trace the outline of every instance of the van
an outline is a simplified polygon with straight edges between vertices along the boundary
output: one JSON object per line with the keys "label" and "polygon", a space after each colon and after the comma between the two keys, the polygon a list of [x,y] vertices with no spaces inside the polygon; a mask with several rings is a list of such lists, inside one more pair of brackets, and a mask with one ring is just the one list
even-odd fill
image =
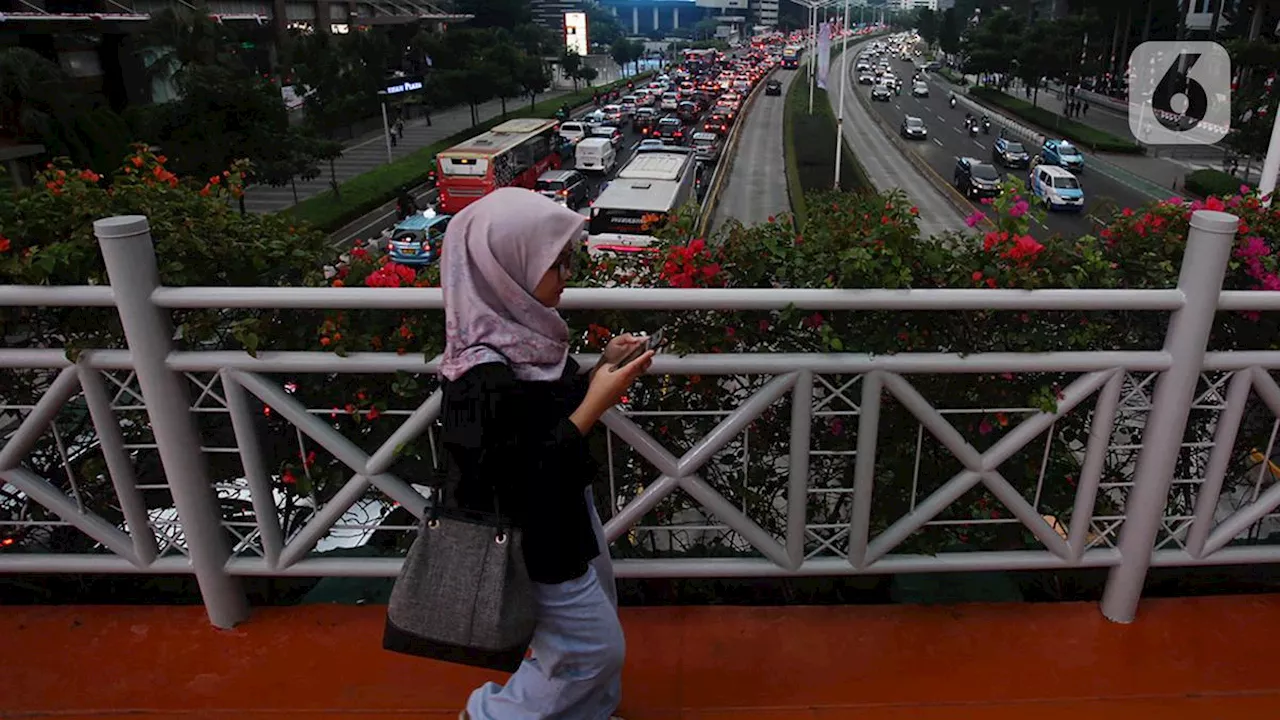
{"label": "van", "polygon": [[617,152],[614,145],[608,137],[588,137],[583,139],[577,144],[575,155],[575,166],[577,170],[607,173],[615,167],[617,160]]}

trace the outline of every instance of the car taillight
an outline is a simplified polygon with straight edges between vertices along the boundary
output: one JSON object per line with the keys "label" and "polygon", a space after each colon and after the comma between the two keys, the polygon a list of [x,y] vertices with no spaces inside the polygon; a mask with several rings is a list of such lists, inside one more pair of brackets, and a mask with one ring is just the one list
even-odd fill
{"label": "car taillight", "polygon": [[567,196],[567,190],[559,190],[557,193],[558,195],[563,197]]}

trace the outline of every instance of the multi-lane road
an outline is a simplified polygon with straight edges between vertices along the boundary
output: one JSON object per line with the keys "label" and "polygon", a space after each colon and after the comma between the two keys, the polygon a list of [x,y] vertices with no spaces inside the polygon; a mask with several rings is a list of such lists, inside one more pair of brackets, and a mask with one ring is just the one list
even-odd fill
{"label": "multi-lane road", "polygon": [[[907,115],[923,119],[929,131],[929,139],[908,141],[909,148],[945,181],[953,181],[957,157],[974,157],[989,163],[992,156],[992,145],[1002,128],[1007,128],[1011,136],[1023,142],[1033,152],[1040,149],[1023,136],[1029,133],[1025,128],[989,110],[985,110],[965,98],[953,108],[949,107],[950,85],[937,76],[928,73],[926,81],[931,91],[927,97],[915,97],[907,90],[888,101],[871,101],[873,108],[892,128],[897,128]],[[1079,213],[1063,212],[1049,213],[1043,223],[1036,221],[1040,232],[1072,237],[1095,231],[1100,218],[1107,218],[1114,207],[1135,207],[1151,200],[1154,192],[1137,178],[1127,178],[1116,168],[1104,165],[1105,161],[1086,152],[1086,171],[1079,176],[1086,195],[1085,210]],[[980,117],[985,111],[993,121],[990,134],[979,134],[975,139],[963,128],[966,111]],[[909,86],[914,69],[913,64],[895,59],[891,61],[891,69]],[[1003,176],[1015,175],[1026,182],[1029,172],[1024,169],[998,169]],[[866,98],[870,98],[871,86],[853,85]],[[856,83],[856,76],[849,81]]]}
{"label": "multi-lane road", "polygon": [[763,89],[759,90],[739,122],[736,156],[731,161],[730,172],[717,205],[712,227],[718,230],[730,217],[749,227],[791,210],[787,186],[783,130],[785,99],[792,81],[804,71],[779,69],[767,77],[782,82],[782,94],[775,96],[766,95]]}

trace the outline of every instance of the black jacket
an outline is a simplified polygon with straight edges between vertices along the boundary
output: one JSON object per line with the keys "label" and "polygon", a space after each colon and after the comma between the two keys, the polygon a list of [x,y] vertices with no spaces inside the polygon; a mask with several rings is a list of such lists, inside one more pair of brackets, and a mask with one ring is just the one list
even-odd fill
{"label": "black jacket", "polygon": [[537,382],[519,380],[505,363],[480,364],[444,386],[442,407],[446,505],[472,511],[493,513],[495,492],[501,514],[522,529],[524,553],[531,580],[541,583],[561,583],[583,575],[599,550],[587,509],[585,490],[596,475],[596,466],[589,453],[587,439],[568,418],[584,398],[588,381],[571,358],[560,380]]}

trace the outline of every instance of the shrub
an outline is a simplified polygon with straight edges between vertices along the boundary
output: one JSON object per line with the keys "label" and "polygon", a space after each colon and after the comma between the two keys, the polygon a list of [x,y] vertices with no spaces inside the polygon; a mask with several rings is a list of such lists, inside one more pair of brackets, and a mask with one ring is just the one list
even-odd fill
{"label": "shrub", "polygon": [[588,88],[542,101],[531,107],[514,108],[504,117],[490,119],[395,161],[366,172],[340,184],[340,191],[337,196],[329,189],[280,212],[298,222],[303,222],[325,232],[331,232],[395,199],[402,187],[424,184],[433,168],[436,154],[510,119],[532,117],[551,117],[564,103],[576,108],[590,102],[595,92],[605,92],[624,85],[629,81],[637,82],[649,78],[654,73],[648,72],[597,88]]}
{"label": "shrub", "polygon": [[[805,217],[804,198],[806,193],[832,189],[835,168],[834,149],[837,137],[838,126],[826,91],[814,86],[813,113],[809,113],[809,83],[798,76],[792,83],[785,98],[784,149],[786,156],[787,181],[794,211],[802,223]],[[842,148],[841,187],[846,190],[862,192],[874,189],[846,140]]]}
{"label": "shrub", "polygon": [[961,73],[947,67],[943,67],[936,71],[940,75],[952,83],[963,87],[969,85],[969,80]]}
{"label": "shrub", "polygon": [[1087,125],[1063,117],[1050,111],[1009,95],[995,88],[975,87],[969,90],[970,95],[1006,111],[1038,126],[1047,133],[1059,135],[1097,152],[1140,154],[1145,151],[1142,146],[1129,140],[1115,136]]}
{"label": "shrub", "polygon": [[1242,188],[1246,191],[1253,186],[1228,173],[1219,170],[1206,168],[1194,171],[1187,175],[1184,180],[1184,187],[1186,191],[1202,198],[1207,198],[1212,196],[1229,197],[1241,192]]}

